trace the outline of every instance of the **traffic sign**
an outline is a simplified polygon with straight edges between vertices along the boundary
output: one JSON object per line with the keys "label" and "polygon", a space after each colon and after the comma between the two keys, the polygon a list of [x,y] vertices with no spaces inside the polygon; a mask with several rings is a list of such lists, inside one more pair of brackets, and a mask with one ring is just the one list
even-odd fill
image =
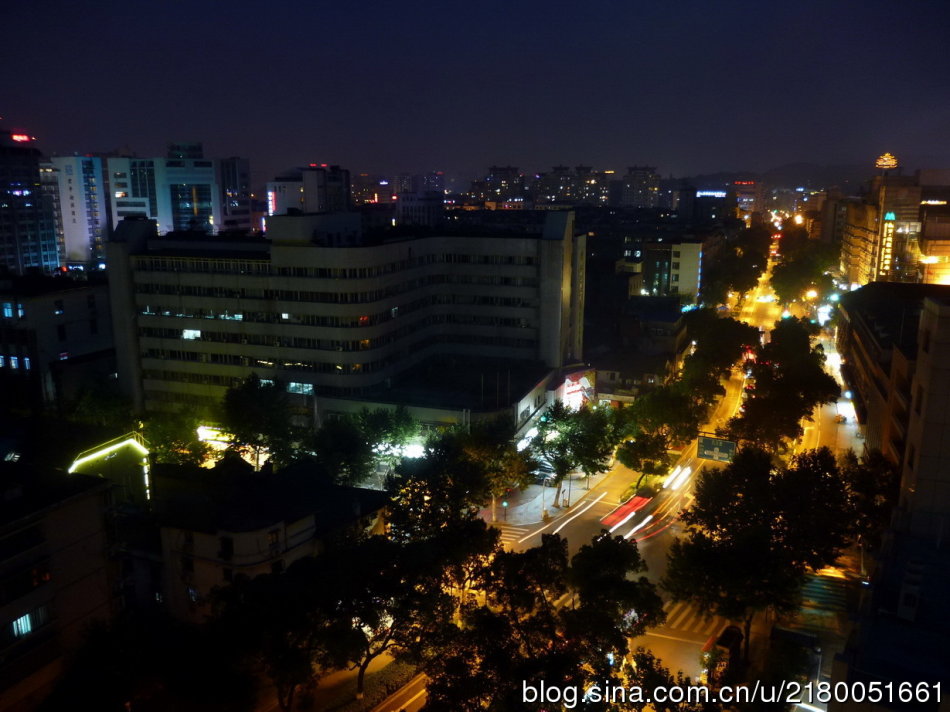
{"label": "traffic sign", "polygon": [[736,452],[736,443],[732,441],[702,435],[698,437],[698,457],[719,462],[731,462]]}

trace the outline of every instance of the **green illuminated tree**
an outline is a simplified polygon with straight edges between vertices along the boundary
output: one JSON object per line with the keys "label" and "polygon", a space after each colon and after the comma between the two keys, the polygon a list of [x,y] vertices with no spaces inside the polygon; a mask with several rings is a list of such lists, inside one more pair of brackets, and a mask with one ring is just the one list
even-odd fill
{"label": "green illuminated tree", "polygon": [[292,423],[290,407],[285,389],[279,382],[264,382],[255,374],[251,374],[239,384],[229,389],[225,395],[222,411],[222,424],[225,430],[233,436],[232,444],[238,448],[247,448],[253,453],[259,466],[261,452],[266,449],[277,464],[285,464],[291,461],[296,454],[295,445],[298,435]]}

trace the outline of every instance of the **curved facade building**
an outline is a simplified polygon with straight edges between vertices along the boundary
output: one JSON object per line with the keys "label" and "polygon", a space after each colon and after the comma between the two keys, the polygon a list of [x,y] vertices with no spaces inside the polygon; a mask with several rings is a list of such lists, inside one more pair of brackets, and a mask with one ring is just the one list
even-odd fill
{"label": "curved facade building", "polygon": [[285,383],[291,393],[318,398],[376,400],[400,374],[432,357],[456,356],[535,364],[552,371],[581,359],[583,311],[584,237],[574,237],[573,213],[551,213],[533,227],[492,235],[455,234],[363,239],[356,214],[275,216],[268,219],[268,238],[234,242],[172,234],[158,238],[151,220],[124,220],[109,246],[109,264],[120,378],[139,408],[160,409],[170,406],[203,407],[219,402],[228,388],[251,373]]}

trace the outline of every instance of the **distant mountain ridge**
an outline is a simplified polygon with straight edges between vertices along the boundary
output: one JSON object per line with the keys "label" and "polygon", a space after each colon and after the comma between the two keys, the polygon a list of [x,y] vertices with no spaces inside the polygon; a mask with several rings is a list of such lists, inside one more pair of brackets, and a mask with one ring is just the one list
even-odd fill
{"label": "distant mountain ridge", "polygon": [[770,188],[790,188],[803,187],[820,190],[837,186],[846,193],[854,193],[876,173],[872,166],[860,165],[838,165],[826,166],[809,163],[791,163],[760,173],[752,171],[735,171],[698,175],[685,178],[697,187],[705,189],[725,186],[735,181],[748,180],[762,181]]}

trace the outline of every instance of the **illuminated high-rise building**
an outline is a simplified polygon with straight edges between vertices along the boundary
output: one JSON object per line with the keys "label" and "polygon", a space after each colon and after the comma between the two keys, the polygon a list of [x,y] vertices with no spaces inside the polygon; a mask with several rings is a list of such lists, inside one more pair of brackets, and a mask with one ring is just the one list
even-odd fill
{"label": "illuminated high-rise building", "polygon": [[42,153],[34,146],[32,137],[23,133],[0,132],[0,267],[19,274],[30,268],[50,271],[59,268],[59,253],[55,223],[55,207],[49,191],[45,191],[41,174]]}
{"label": "illuminated high-rise building", "polygon": [[114,227],[126,216],[143,216],[156,220],[161,232],[190,230],[210,233],[217,232],[223,225],[222,195],[216,162],[212,159],[179,157],[162,158],[108,157],[107,168],[109,173],[111,213]]}
{"label": "illuminated high-rise building", "polygon": [[51,159],[58,186],[58,199],[62,223],[64,250],[64,260],[67,265],[81,266],[104,259],[104,245],[107,229],[106,199],[103,172],[103,161],[100,157],[82,156],[58,156]]}

